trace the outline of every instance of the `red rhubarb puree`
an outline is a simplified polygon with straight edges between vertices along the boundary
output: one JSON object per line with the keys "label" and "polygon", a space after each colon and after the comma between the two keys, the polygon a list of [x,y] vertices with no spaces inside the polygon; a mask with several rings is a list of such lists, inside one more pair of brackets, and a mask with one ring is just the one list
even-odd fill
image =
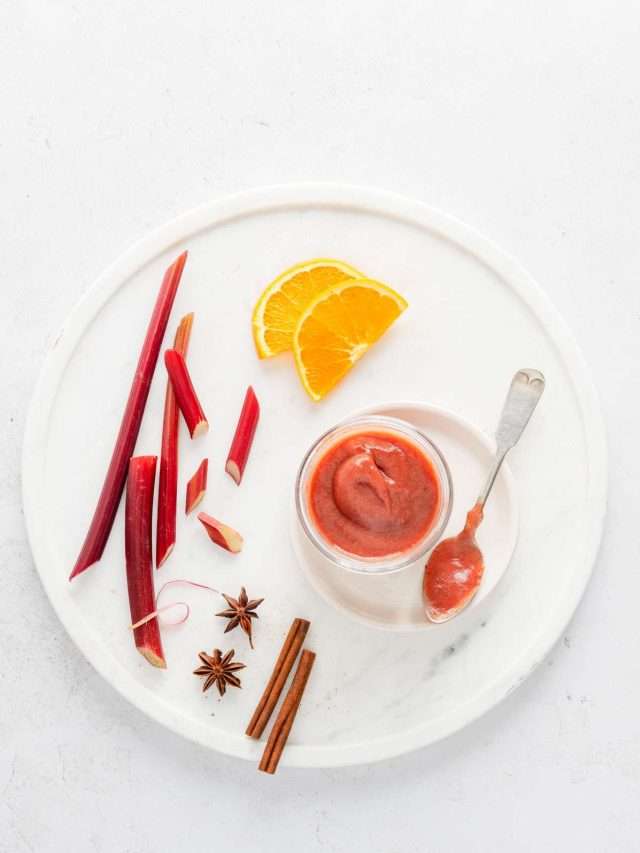
{"label": "red rhubarb puree", "polygon": [[318,461],[311,477],[309,491],[309,508],[311,516],[321,534],[334,545],[347,552],[364,557],[386,556],[407,551],[427,534],[436,519],[441,500],[439,480],[433,465],[418,446],[394,433],[386,431],[368,431],[349,435],[332,446]]}
{"label": "red rhubarb puree", "polygon": [[425,568],[423,590],[429,616],[435,621],[442,621],[449,615],[455,613],[465,605],[475,593],[481,581],[484,570],[484,562],[482,553],[475,540],[475,534],[483,518],[483,505],[478,503],[468,512],[464,528],[457,536],[445,539],[434,549]]}

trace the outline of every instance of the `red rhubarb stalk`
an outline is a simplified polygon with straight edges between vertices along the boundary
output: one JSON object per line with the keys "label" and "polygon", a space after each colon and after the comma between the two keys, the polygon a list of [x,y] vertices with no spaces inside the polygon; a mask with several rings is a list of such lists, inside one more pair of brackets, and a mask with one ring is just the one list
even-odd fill
{"label": "red rhubarb stalk", "polygon": [[205,494],[207,485],[208,465],[208,459],[204,458],[194,475],[189,481],[187,485],[186,496],[186,504],[185,511],[188,515],[201,501]]}
{"label": "red rhubarb stalk", "polygon": [[[177,499],[179,410],[170,379],[167,383],[165,398],[159,474],[156,549],[156,567],[159,568],[169,556],[174,547],[176,539],[176,515]],[[186,357],[194,316],[191,312],[182,318],[175,335],[174,349]]]}
{"label": "red rhubarb stalk", "polygon": [[134,376],[125,410],[107,473],[89,529],[77,560],[70,576],[70,580],[87,569],[101,558],[110,533],[126,480],[129,461],[133,454],[160,348],[187,256],[185,251],[166,271],[149,324]]}
{"label": "red rhubarb stalk", "polygon": [[[156,456],[131,457],[127,482],[125,512],[125,547],[127,582],[132,625],[137,623],[156,608],[153,580],[152,543],[152,514]],[[135,628],[133,632],[136,648],[154,667],[166,668],[157,617]]]}
{"label": "red rhubarb stalk", "polygon": [[242,550],[243,542],[242,536],[232,528],[209,515],[202,512],[197,515],[198,520],[202,523],[210,539],[216,544],[228,551],[236,554]]}
{"label": "red rhubarb stalk", "polygon": [[176,349],[165,351],[165,363],[175,394],[179,408],[182,413],[192,438],[195,438],[205,433],[208,429],[208,422],[197,396],[184,358]]}
{"label": "red rhubarb stalk", "polygon": [[248,387],[239,419],[226,463],[225,470],[239,486],[251,448],[260,413],[259,403],[252,387]]}

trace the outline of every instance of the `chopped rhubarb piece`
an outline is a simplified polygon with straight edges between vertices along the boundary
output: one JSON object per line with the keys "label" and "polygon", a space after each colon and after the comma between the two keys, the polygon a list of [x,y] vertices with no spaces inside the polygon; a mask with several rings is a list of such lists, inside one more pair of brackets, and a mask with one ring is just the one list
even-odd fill
{"label": "chopped rhubarb piece", "polygon": [[176,349],[165,351],[165,363],[175,394],[179,408],[182,413],[192,438],[197,437],[207,432],[209,426],[205,415],[197,396],[184,358]]}
{"label": "chopped rhubarb piece", "polygon": [[101,558],[110,533],[126,480],[129,461],[133,454],[161,345],[187,256],[185,251],[166,271],[149,324],[134,376],[125,410],[107,473],[89,529],[69,579],[72,579],[87,569]]}
{"label": "chopped rhubarb piece", "polygon": [[187,515],[201,502],[205,494],[207,485],[208,465],[208,458],[203,459],[194,475],[189,481],[187,485],[186,496],[186,504],[185,511]]}
{"label": "chopped rhubarb piece", "polygon": [[240,484],[251,448],[260,413],[260,407],[253,388],[249,386],[245,398],[227,460],[225,469],[238,485]]}
{"label": "chopped rhubarb piece", "polygon": [[[130,459],[126,493],[125,516],[125,546],[127,582],[132,624],[136,624],[156,608],[153,583],[152,540],[152,513],[156,460],[156,456],[141,456]],[[133,632],[136,648],[154,667],[166,668],[157,617],[134,628]]]}
{"label": "chopped rhubarb piece", "polygon": [[[178,430],[179,410],[172,384],[169,379],[166,386],[159,473],[156,549],[156,567],[160,568],[173,550],[176,539],[176,521],[178,462]],[[191,313],[182,318],[175,335],[174,349],[186,357],[194,315]]]}
{"label": "chopped rhubarb piece", "polygon": [[198,520],[202,523],[210,539],[216,544],[230,552],[237,553],[242,550],[243,542],[242,536],[236,531],[227,525],[222,523],[206,513],[201,512],[197,515]]}

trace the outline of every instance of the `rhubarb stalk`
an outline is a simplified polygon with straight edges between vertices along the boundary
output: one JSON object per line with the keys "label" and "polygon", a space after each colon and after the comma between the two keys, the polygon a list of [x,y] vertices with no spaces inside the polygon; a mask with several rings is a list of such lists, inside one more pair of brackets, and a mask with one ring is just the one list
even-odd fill
{"label": "rhubarb stalk", "polygon": [[250,385],[247,390],[239,419],[226,463],[225,470],[239,486],[251,448],[260,413],[259,403],[253,389]]}
{"label": "rhubarb stalk", "polygon": [[70,580],[87,569],[101,558],[110,533],[127,477],[128,464],[134,450],[160,348],[187,256],[185,251],[166,271],[149,324],[134,376],[125,410],[107,473],[89,529],[71,575]]}
{"label": "rhubarb stalk", "polygon": [[[153,583],[152,538],[152,514],[156,456],[131,457],[127,482],[125,512],[125,547],[127,582],[132,625],[136,624],[156,608]],[[134,628],[133,632],[136,648],[154,667],[166,668],[157,617]]]}
{"label": "rhubarb stalk", "polygon": [[[156,568],[160,568],[173,550],[176,539],[176,513],[177,501],[179,410],[172,384],[168,379],[165,397],[162,438],[159,471],[156,550]],[[191,312],[182,318],[175,335],[174,349],[186,357],[194,316]]]}
{"label": "rhubarb stalk", "polygon": [[196,472],[187,484],[185,513],[188,514],[201,502],[205,494],[207,485],[208,465],[208,459],[204,458]]}
{"label": "rhubarb stalk", "polygon": [[204,512],[200,512],[197,517],[205,529],[211,541],[228,551],[232,553],[238,553],[242,550],[243,544],[243,538],[237,531]]}
{"label": "rhubarb stalk", "polygon": [[182,413],[192,438],[195,438],[205,433],[208,429],[208,423],[205,415],[196,393],[184,358],[176,349],[165,351],[165,363],[175,394],[179,407]]}

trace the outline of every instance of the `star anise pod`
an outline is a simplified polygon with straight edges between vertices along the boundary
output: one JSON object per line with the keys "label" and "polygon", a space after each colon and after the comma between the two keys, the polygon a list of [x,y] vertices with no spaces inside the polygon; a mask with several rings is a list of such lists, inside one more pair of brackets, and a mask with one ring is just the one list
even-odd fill
{"label": "star anise pod", "polygon": [[241,684],[240,679],[233,673],[245,667],[244,663],[232,661],[235,651],[232,649],[223,656],[219,649],[214,649],[211,656],[202,651],[198,655],[203,665],[194,670],[193,674],[206,677],[202,687],[203,693],[215,683],[221,697],[225,694],[227,684],[240,688]]}
{"label": "star anise pod", "polygon": [[224,593],[222,594],[229,606],[229,608],[215,615],[230,619],[224,633],[229,632],[239,625],[248,636],[251,648],[253,649],[252,634],[252,624],[251,620],[259,617],[255,610],[264,600],[263,598],[249,600],[245,589],[243,586],[237,599],[233,598]]}

